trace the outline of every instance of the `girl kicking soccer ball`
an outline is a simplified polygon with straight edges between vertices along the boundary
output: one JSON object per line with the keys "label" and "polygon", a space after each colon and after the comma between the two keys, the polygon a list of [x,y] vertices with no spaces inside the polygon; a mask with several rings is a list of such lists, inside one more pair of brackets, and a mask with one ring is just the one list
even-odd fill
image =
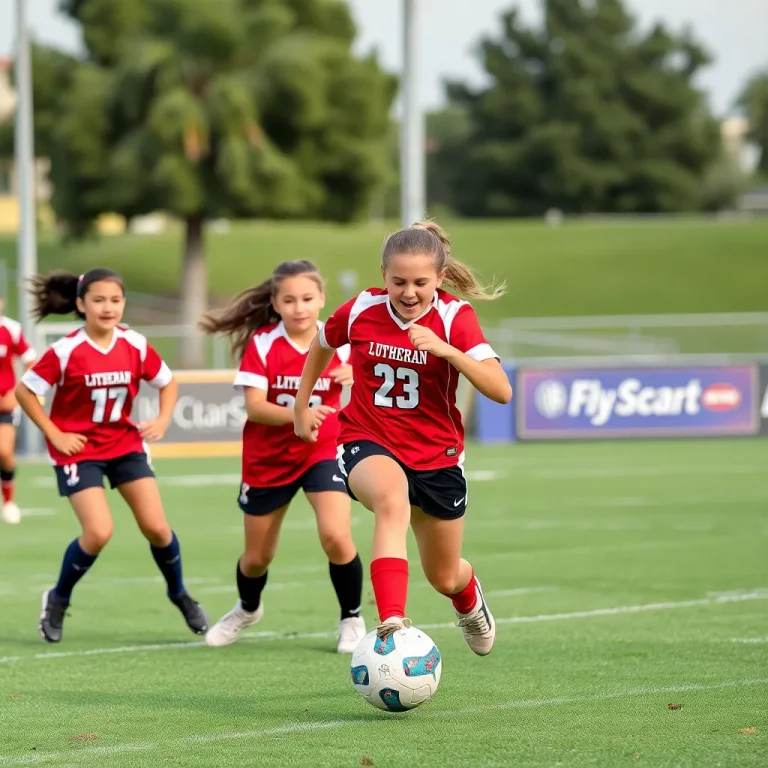
{"label": "girl kicking soccer ball", "polygon": [[382,639],[411,623],[405,618],[408,580],[406,537],[409,524],[415,535],[425,576],[438,592],[450,598],[469,647],[478,655],[488,655],[494,644],[495,623],[471,564],[461,557],[464,515],[467,504],[467,486],[464,474],[464,430],[456,402],[457,380],[462,373],[478,391],[498,403],[510,402],[513,390],[495,352],[487,343],[471,305],[442,289],[447,284],[468,298],[495,299],[503,294],[503,287],[485,290],[469,269],[452,258],[450,244],[436,223],[420,223],[391,235],[384,245],[381,266],[385,287],[367,289],[335,311],[321,329],[308,354],[295,403],[295,432],[307,442],[317,441],[321,417],[309,406],[314,383],[337,349],[351,344],[351,362],[355,381],[349,405],[341,412],[338,463],[351,494],[375,515],[371,576],[380,622],[377,632]]}
{"label": "girl kicking soccer ball", "polygon": [[329,573],[341,609],[337,651],[350,654],[367,631],[361,613],[363,568],[351,535],[351,503],[335,460],[342,386],[352,383],[351,367],[347,364],[350,348],[342,346],[328,357],[310,389],[309,401],[319,430],[315,444],[309,446],[294,435],[294,399],[308,349],[317,333],[319,314],[325,302],[323,281],[314,263],[301,260],[281,263],[267,281],[240,294],[229,307],[204,317],[200,325],[207,333],[230,333],[234,355],[241,360],[234,386],[244,393],[247,419],[243,432],[242,477],[238,503],[243,513],[245,549],[235,569],[239,601],[205,636],[209,646],[222,646],[234,643],[242,629],[259,622],[265,613],[261,595],[267,581],[268,569],[275,556],[282,523],[294,496],[302,489],[315,513],[321,546],[329,560]]}
{"label": "girl kicking soccer ball", "polygon": [[[119,324],[126,304],[122,278],[108,269],[94,269],[78,277],[67,272],[35,277],[32,282],[38,320],[53,314],[75,314],[85,321],[82,328],[56,341],[22,378],[15,392],[21,408],[44,434],[57,479],[59,494],[68,499],[82,527],[82,534],[67,546],[57,584],[43,594],[43,608],[38,628],[47,642],[59,642],[62,638],[64,617],[75,585],[93,565],[113,533],[112,517],[103,484],[105,477],[126,501],[150,547],[151,553],[166,582],[168,599],[179,609],[191,631],[201,635],[208,630],[208,619],[202,607],[188,594],[183,584],[180,546],[175,534],[168,525],[145,443],[161,439],[170,421],[177,396],[177,385],[170,370],[144,336]],[[155,419],[135,426],[130,417],[132,404],[142,380],[159,390],[160,411]],[[55,387],[49,417],[38,400]]]}

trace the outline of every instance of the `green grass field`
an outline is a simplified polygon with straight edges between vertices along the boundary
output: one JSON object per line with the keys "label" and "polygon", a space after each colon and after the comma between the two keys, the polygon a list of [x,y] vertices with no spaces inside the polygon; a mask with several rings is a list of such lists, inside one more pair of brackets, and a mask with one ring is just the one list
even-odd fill
{"label": "green grass field", "polygon": [[[484,320],[491,323],[505,317],[752,311],[768,310],[768,220],[736,222],[695,219],[569,224],[552,229],[539,222],[446,221],[457,255],[489,279],[495,275],[507,280],[510,292],[502,300],[477,306]],[[341,270],[351,268],[359,271],[359,289],[381,281],[377,268],[382,240],[397,224],[346,227],[309,223],[262,223],[235,224],[229,233],[207,232],[211,294],[225,298],[265,278],[279,260],[309,258],[317,262],[329,279],[329,305],[335,305],[345,298],[336,278]],[[163,236],[110,236],[65,247],[57,240],[42,238],[39,244],[39,268],[66,267],[77,273],[96,266],[112,267],[125,276],[129,290],[151,294],[177,296],[182,237],[175,227]],[[16,258],[15,240],[0,237],[0,259],[14,266]]]}
{"label": "green grass field", "polygon": [[[309,509],[303,500],[291,511],[265,596],[266,618],[233,647],[210,650],[193,637],[166,598],[148,548],[115,495],[116,537],[76,592],[61,646],[45,646],[37,633],[40,592],[54,581],[64,546],[78,532],[68,505],[56,496],[49,467],[27,464],[20,469],[19,503],[30,512],[19,527],[0,527],[0,724],[0,766],[306,766],[311,768],[490,766],[765,766],[768,758],[768,521],[766,517],[768,441],[730,440],[470,447],[470,508],[467,519],[466,554],[473,561],[498,621],[497,645],[489,658],[475,658],[452,623],[451,604],[428,588],[414,559],[408,615],[431,635],[442,652],[444,668],[440,689],[430,702],[410,714],[388,715],[370,707],[354,692],[349,679],[349,659],[334,654],[335,602]],[[189,589],[216,619],[235,603],[234,568],[241,546],[241,515],[234,502],[238,478],[237,459],[157,462],[169,517],[182,542]],[[372,525],[369,514],[354,505],[355,537],[367,562]],[[373,625],[372,593],[366,579],[365,617]]]}

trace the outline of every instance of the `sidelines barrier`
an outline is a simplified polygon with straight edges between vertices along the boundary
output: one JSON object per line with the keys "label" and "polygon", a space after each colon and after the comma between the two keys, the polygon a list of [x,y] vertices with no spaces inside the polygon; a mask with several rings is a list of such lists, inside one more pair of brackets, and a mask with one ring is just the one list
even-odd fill
{"label": "sidelines barrier", "polygon": [[[671,437],[768,435],[768,365],[733,365],[588,368],[566,367],[548,369],[504,367],[515,391],[512,404],[499,405],[476,393],[474,404],[474,438],[483,443],[547,440]],[[235,371],[228,370],[177,371],[180,395],[164,440],[151,446],[152,457],[162,458],[239,456],[245,415],[244,398],[232,387]],[[131,412],[135,422],[151,419],[158,410],[158,392],[143,383]]]}
{"label": "sidelines barrier", "polygon": [[475,431],[479,442],[555,440],[633,439],[644,438],[768,435],[768,366],[755,364],[686,366],[672,364],[661,366],[568,367],[507,369],[514,382],[514,402],[506,407],[493,403],[477,395]]}
{"label": "sidelines barrier", "polygon": [[[179,386],[179,396],[171,422],[163,440],[150,446],[151,456],[159,458],[234,456],[240,456],[242,430],[246,417],[243,395],[236,392],[233,387],[235,370],[202,370],[198,371],[179,371],[175,373]],[[153,418],[158,413],[159,397],[157,391],[143,383],[133,405],[132,419],[137,422]]]}
{"label": "sidelines barrier", "polygon": [[[503,405],[490,400],[476,392],[474,427],[475,438],[482,443],[514,442],[517,438],[516,433],[516,411],[513,404]],[[511,383],[515,390],[515,369],[511,366],[505,364],[504,368]]]}

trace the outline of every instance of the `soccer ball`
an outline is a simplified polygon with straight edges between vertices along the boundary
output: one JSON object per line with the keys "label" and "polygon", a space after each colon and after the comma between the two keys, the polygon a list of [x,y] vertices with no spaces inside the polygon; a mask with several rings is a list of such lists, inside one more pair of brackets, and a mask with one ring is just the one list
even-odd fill
{"label": "soccer ball", "polygon": [[392,712],[404,712],[423,704],[436,692],[441,678],[442,666],[440,653],[432,639],[417,627],[405,627],[383,640],[378,637],[375,630],[365,636],[353,652],[351,664],[351,676],[354,687],[367,702],[380,709]]}

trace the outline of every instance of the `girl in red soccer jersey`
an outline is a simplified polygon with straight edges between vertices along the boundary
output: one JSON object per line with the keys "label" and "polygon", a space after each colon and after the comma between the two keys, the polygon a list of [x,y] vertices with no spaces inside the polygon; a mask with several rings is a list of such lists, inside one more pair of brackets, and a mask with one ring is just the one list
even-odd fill
{"label": "girl in red soccer jersey", "polygon": [[236,574],[239,602],[206,634],[206,642],[213,647],[233,644],[243,629],[260,621],[265,610],[260,596],[267,582],[268,567],[275,556],[282,522],[294,496],[301,488],[314,510],[321,544],[329,560],[330,577],[341,608],[337,652],[351,653],[366,631],[361,613],[363,569],[351,535],[351,503],[335,459],[342,386],[352,383],[351,367],[347,364],[350,348],[342,346],[327,357],[307,395],[318,429],[317,442],[311,446],[298,439],[293,432],[293,403],[308,349],[318,330],[318,317],[325,301],[323,281],[314,263],[302,260],[281,263],[267,281],[242,293],[224,310],[208,314],[199,324],[207,333],[230,333],[234,356],[241,360],[234,386],[244,393],[247,418],[243,431],[242,482],[237,503],[244,514],[245,551],[237,562]]}
{"label": "girl in red soccer jersey", "polygon": [[[83,327],[55,342],[22,378],[15,392],[20,406],[44,434],[55,470],[60,495],[69,499],[82,527],[82,535],[67,546],[57,585],[44,593],[39,627],[45,641],[60,642],[65,614],[75,585],[91,567],[111,537],[114,524],[102,482],[105,477],[129,505],[167,584],[168,599],[180,610],[188,626],[198,635],[208,631],[208,619],[202,607],[188,594],[183,584],[180,545],[167,522],[145,443],[161,439],[170,421],[177,395],[177,385],[170,370],[144,336],[119,324],[126,304],[122,278],[108,269],[94,269],[79,277],[65,272],[35,277],[32,282],[38,320],[50,314],[75,314],[86,321]],[[132,404],[142,380],[159,390],[159,412],[156,419],[137,425],[130,418]],[[49,418],[38,401],[55,387]]]}
{"label": "girl in red soccer jersey", "polygon": [[35,352],[29,345],[22,332],[21,325],[16,321],[2,315],[4,299],[0,298],[0,482],[3,500],[0,516],[5,523],[16,524],[21,521],[21,513],[14,499],[16,426],[14,417],[17,405],[15,396],[16,376],[14,362],[17,357],[28,370],[35,358]]}
{"label": "girl in red soccer jersey", "polygon": [[471,305],[441,289],[444,284],[471,298],[494,299],[503,294],[503,286],[487,292],[468,268],[453,259],[448,239],[435,223],[419,223],[391,235],[384,245],[381,265],[385,289],[369,288],[337,309],[321,329],[308,354],[294,408],[296,434],[311,443],[317,439],[320,418],[308,405],[313,384],[337,348],[350,344],[355,383],[349,405],[341,412],[338,461],[351,494],[375,515],[371,577],[381,623],[376,632],[383,639],[411,623],[405,618],[408,578],[406,535],[409,524],[415,534],[425,575],[434,588],[451,599],[467,643],[478,656],[491,652],[496,627],[470,563],[461,558],[463,519],[467,503],[467,486],[463,470],[464,432],[456,401],[458,374],[463,374],[480,393],[501,404],[511,401],[512,388],[495,352],[488,346]]}

